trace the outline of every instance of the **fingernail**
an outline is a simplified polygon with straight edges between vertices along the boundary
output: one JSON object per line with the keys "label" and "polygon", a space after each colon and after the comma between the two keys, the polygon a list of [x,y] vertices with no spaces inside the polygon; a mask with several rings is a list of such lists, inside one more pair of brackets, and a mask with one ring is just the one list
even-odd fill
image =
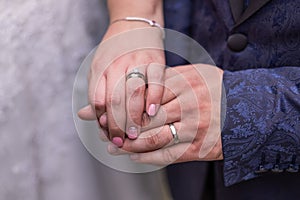
{"label": "fingernail", "polygon": [[156,113],[156,105],[154,104],[150,104],[148,111],[148,115],[150,116],[154,116]]}
{"label": "fingernail", "polygon": [[137,154],[131,154],[130,157],[130,159],[134,160],[138,160],[140,156]]}
{"label": "fingernail", "polygon": [[107,125],[107,116],[104,114],[100,116],[99,121],[100,125],[104,127],[108,126]]}
{"label": "fingernail", "polygon": [[122,147],[123,146],[123,142],[122,138],[118,137],[114,137],[112,140],[112,143],[116,145],[118,147]]}
{"label": "fingernail", "polygon": [[118,150],[118,149],[115,145],[111,144],[109,144],[108,147],[108,152],[111,154],[113,154],[117,152]]}
{"label": "fingernail", "polygon": [[128,130],[128,137],[131,139],[136,139],[138,135],[137,128],[134,127],[130,127]]}

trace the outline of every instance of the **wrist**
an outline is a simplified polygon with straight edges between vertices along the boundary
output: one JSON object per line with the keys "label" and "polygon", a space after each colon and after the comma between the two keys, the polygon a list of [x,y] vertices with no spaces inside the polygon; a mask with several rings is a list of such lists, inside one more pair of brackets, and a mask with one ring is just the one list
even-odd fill
{"label": "wrist", "polygon": [[161,26],[161,25],[156,22],[156,21],[145,18],[139,17],[130,17],[132,16],[118,19],[112,21],[106,34],[103,39],[107,39],[112,36],[119,33],[128,31],[141,28],[148,28],[152,27],[160,31],[160,35],[163,40],[165,36],[164,30]]}
{"label": "wrist", "polygon": [[135,22],[137,24],[143,24],[143,22],[141,21],[132,21],[134,20],[130,21],[123,20],[122,19],[131,18],[137,18],[146,19],[150,21],[152,21],[158,24],[159,24],[159,26],[163,28],[164,26],[164,22],[163,17],[160,17],[160,15],[151,15],[137,14],[133,15],[135,14],[131,14],[129,15],[123,16],[110,18],[110,24],[114,24],[117,21],[128,22]]}
{"label": "wrist", "polygon": [[123,1],[115,0],[109,0],[108,3],[109,13],[110,19],[110,23],[118,19],[121,19],[130,16],[132,16],[144,18],[155,21],[161,25],[163,28],[164,22],[163,15],[163,11],[162,0],[158,0],[136,1],[128,0]]}

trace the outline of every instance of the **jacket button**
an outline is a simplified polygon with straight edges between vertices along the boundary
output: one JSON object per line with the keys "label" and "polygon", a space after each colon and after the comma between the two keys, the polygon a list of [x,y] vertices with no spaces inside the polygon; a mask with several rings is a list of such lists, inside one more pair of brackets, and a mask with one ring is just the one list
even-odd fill
{"label": "jacket button", "polygon": [[246,36],[240,33],[235,33],[229,36],[227,41],[227,45],[229,48],[231,50],[235,52],[239,52],[245,49],[246,45],[247,47],[248,40]]}
{"label": "jacket button", "polygon": [[264,173],[268,171],[263,165],[259,165],[258,169],[254,172],[257,174]]}
{"label": "jacket button", "polygon": [[294,173],[298,172],[299,168],[299,166],[291,164],[290,164],[288,168],[286,170],[287,172]]}
{"label": "jacket button", "polygon": [[278,164],[275,164],[272,170],[270,171],[277,173],[283,172],[283,169],[280,168]]}

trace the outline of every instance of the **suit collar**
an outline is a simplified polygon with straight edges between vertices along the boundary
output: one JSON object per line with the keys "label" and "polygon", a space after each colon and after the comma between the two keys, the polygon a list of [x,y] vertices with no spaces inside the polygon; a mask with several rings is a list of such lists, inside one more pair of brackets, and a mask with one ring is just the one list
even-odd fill
{"label": "suit collar", "polygon": [[238,26],[239,25],[245,21],[255,13],[267,3],[272,0],[251,0],[249,5],[243,13],[243,0],[229,0],[230,5],[232,14],[235,21],[234,27]]}
{"label": "suit collar", "polygon": [[231,11],[234,21],[237,22],[241,16],[243,11],[243,6],[244,0],[229,0]]}

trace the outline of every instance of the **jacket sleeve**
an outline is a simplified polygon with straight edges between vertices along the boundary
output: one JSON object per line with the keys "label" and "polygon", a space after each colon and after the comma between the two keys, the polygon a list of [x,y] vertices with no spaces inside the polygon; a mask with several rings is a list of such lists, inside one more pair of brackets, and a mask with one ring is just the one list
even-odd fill
{"label": "jacket sleeve", "polygon": [[251,69],[232,72],[228,71],[224,71],[223,81],[226,93],[226,108],[224,125],[222,131],[222,141],[224,160],[224,175],[225,185],[229,186],[236,183],[261,176],[265,173],[279,173],[284,172],[289,173],[298,172],[300,161],[300,67],[281,67],[270,69]]}

